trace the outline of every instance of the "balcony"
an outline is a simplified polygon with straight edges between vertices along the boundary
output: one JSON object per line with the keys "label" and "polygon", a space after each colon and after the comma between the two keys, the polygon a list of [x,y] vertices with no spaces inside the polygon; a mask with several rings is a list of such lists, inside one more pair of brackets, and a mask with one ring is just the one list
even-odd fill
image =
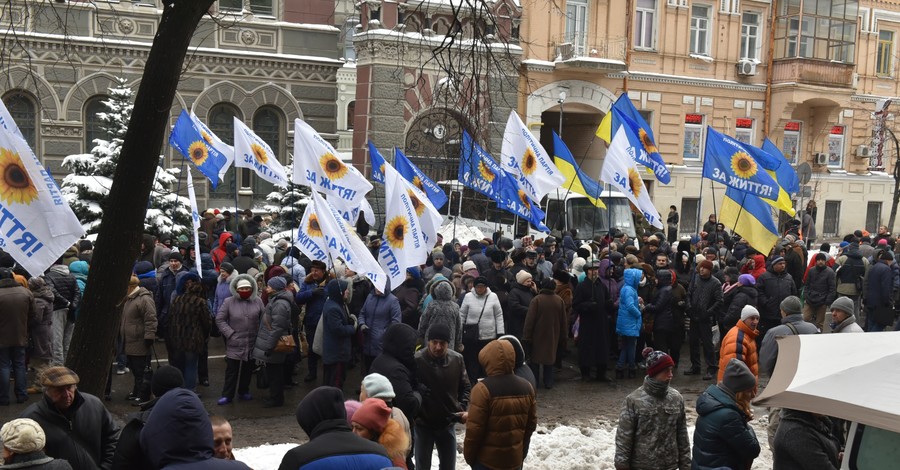
{"label": "balcony", "polygon": [[556,70],[569,70],[590,72],[595,71],[620,71],[625,69],[625,53],[626,43],[625,38],[617,38],[595,37],[585,34],[568,34],[551,39],[550,48],[551,54],[556,54],[549,59],[554,62]]}
{"label": "balcony", "polygon": [[773,66],[773,83],[793,83],[844,88],[853,88],[855,64],[828,61],[819,59],[797,58],[775,60]]}

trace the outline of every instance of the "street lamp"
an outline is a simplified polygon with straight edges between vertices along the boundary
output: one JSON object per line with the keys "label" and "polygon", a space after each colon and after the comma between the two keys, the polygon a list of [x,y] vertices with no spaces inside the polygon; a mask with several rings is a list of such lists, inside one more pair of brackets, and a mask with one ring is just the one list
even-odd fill
{"label": "street lamp", "polygon": [[563,121],[563,105],[567,95],[565,91],[560,91],[559,96],[558,103],[560,108],[559,119],[559,131],[558,133],[560,138],[562,138],[563,132],[562,133]]}

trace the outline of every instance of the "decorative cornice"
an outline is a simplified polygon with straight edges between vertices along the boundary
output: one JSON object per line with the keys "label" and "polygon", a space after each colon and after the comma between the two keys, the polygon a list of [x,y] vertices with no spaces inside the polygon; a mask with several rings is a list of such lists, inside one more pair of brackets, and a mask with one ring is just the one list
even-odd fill
{"label": "decorative cornice", "polygon": [[744,84],[732,81],[724,80],[709,79],[642,72],[616,72],[607,74],[608,78],[621,79],[627,76],[630,80],[659,83],[725,89],[742,91],[761,92],[765,90],[765,85],[761,84]]}

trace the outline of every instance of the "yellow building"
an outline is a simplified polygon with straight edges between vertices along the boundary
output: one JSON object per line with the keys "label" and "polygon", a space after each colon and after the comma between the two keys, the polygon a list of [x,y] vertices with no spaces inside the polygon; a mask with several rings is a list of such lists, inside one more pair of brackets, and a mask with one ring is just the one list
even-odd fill
{"label": "yellow building", "polygon": [[[767,135],[795,166],[808,162],[813,174],[803,191],[793,196],[799,210],[811,199],[818,205],[816,226],[819,238],[835,238],[862,227],[874,232],[889,217],[894,181],[891,176],[897,151],[889,134],[877,132],[876,102],[898,95],[896,47],[900,34],[900,4],[851,0],[775,0],[771,2],[739,0],[522,0],[521,44],[524,48],[519,109],[547,147],[552,147],[550,130],[562,130],[563,139],[590,174],[598,175],[606,145],[592,133],[617,96],[625,92],[651,125],[659,148],[673,176],[670,186],[650,182],[654,200],[663,215],[671,204],[680,209],[682,234],[694,233],[721,202],[724,186],[700,180],[706,125],[759,147]],[[884,126],[891,129],[895,121],[888,106]]]}

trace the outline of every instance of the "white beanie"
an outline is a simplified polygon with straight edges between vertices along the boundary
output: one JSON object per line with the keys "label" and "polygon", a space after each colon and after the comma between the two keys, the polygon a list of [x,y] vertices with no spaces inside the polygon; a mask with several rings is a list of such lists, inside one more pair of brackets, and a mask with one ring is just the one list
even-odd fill
{"label": "white beanie", "polygon": [[36,421],[25,418],[18,418],[4,424],[0,430],[0,438],[4,447],[17,454],[27,454],[39,451],[44,448],[46,440],[45,434],[41,427]]}
{"label": "white beanie", "polygon": [[471,270],[477,269],[476,265],[473,261],[469,260],[463,263],[463,271],[465,272]]}
{"label": "white beanie", "polygon": [[745,305],[741,311],[741,315],[740,320],[743,321],[753,316],[759,317],[760,315],[759,311],[755,307],[751,305]]}
{"label": "white beanie", "polygon": [[532,279],[532,275],[527,271],[523,269],[518,272],[515,277],[517,283],[522,284],[524,285],[528,280]]}
{"label": "white beanie", "polygon": [[586,263],[586,259],[579,257],[575,257],[572,262],[571,270],[573,274],[581,274]]}

